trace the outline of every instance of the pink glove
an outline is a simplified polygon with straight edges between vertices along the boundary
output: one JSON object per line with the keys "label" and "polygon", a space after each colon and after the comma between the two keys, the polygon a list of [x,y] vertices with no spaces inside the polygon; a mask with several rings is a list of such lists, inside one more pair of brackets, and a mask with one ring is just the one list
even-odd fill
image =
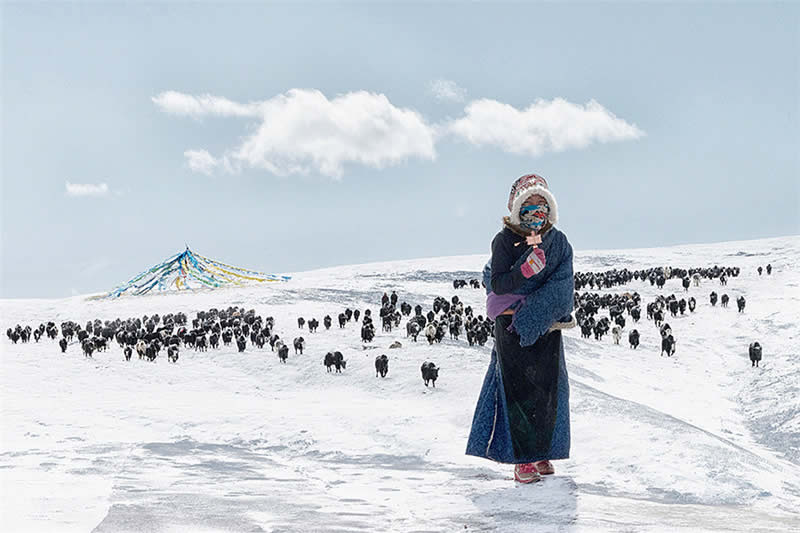
{"label": "pink glove", "polygon": [[522,264],[520,268],[524,277],[529,278],[543,270],[546,264],[544,252],[539,248],[534,248],[529,254],[526,260]]}

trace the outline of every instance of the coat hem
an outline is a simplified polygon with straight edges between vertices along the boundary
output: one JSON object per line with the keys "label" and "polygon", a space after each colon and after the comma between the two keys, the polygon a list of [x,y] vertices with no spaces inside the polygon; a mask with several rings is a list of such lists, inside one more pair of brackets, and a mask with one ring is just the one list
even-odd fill
{"label": "coat hem", "polygon": [[533,458],[516,459],[508,460],[503,460],[476,453],[465,452],[465,455],[476,457],[483,459],[487,459],[500,464],[525,464],[548,460],[552,461],[559,460],[569,459],[569,454],[562,456],[548,456],[544,455],[540,456],[533,456]]}

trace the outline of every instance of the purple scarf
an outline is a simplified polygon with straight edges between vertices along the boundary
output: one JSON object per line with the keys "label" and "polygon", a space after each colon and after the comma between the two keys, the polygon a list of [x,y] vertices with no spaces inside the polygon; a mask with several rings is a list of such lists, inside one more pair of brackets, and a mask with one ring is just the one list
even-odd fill
{"label": "purple scarf", "polygon": [[487,298],[487,315],[492,320],[496,320],[497,316],[513,305],[524,300],[527,295],[510,293],[502,295],[497,295],[493,291],[488,293]]}

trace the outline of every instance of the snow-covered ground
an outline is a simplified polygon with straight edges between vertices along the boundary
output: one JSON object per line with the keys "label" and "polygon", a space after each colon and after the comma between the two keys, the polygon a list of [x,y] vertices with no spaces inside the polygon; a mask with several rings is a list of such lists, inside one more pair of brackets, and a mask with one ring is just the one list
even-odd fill
{"label": "snow-covered ground", "polygon": [[[635,351],[606,337],[602,341],[582,340],[577,328],[566,333],[566,351],[571,388],[572,458],[556,463],[557,474],[531,486],[514,485],[510,467],[464,455],[466,439],[492,345],[469,347],[464,338],[431,346],[406,340],[404,326],[390,334],[378,331],[370,349],[363,350],[356,323],[340,330],[334,317],[346,307],[378,310],[381,293],[397,290],[401,300],[430,309],[434,297],[456,295],[483,313],[484,290],[452,288],[452,279],[478,277],[486,255],[436,258],[338,267],[294,274],[291,282],[252,288],[91,301],[81,297],[57,300],[0,300],[1,331],[18,323],[34,326],[47,321],[109,319],[237,305],[276,318],[276,332],[287,339],[303,334],[308,350],[282,365],[270,349],[182,351],[179,363],[126,361],[117,346],[86,360],[75,343],[64,356],[53,341],[12,345],[3,333],[0,359],[2,531],[544,531],[664,531],[687,530],[784,531],[800,529],[800,247],[799,237],[634,250],[575,251],[577,271],[664,266],[740,266],[743,272],[724,287],[708,281],[688,290],[699,301],[696,313],[669,319],[677,340],[677,354],[660,358],[656,326],[644,319],[638,326],[643,344]],[[609,291],[637,290],[648,303],[657,293],[682,295],[680,280],[671,279],[662,291],[638,281]],[[311,334],[297,328],[296,317],[321,317],[333,315],[334,327]],[[342,374],[327,374],[321,360],[328,350],[342,350],[349,364]],[[424,387],[418,366],[429,359],[441,367],[436,389]],[[751,368],[746,349],[756,339],[765,347],[761,368]],[[375,378],[374,357],[382,352],[390,357],[387,378]],[[711,307],[707,297],[712,290],[732,296],[729,308]],[[742,293],[748,299],[745,313],[737,313],[735,299]],[[770,262],[773,275],[757,275],[756,267]],[[401,349],[387,350],[393,339],[404,343]]]}

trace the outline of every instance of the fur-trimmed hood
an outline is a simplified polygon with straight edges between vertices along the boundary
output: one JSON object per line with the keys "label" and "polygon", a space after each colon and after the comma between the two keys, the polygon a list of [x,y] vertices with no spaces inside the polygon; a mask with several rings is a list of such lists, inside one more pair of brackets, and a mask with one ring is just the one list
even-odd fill
{"label": "fur-trimmed hood", "polygon": [[509,197],[508,206],[510,213],[510,219],[513,225],[520,226],[520,217],[519,212],[524,202],[531,196],[538,194],[545,198],[548,204],[550,211],[548,217],[548,223],[555,225],[558,221],[558,205],[555,197],[551,192],[545,179],[539,175],[533,174],[528,174],[517,179],[512,186]]}

